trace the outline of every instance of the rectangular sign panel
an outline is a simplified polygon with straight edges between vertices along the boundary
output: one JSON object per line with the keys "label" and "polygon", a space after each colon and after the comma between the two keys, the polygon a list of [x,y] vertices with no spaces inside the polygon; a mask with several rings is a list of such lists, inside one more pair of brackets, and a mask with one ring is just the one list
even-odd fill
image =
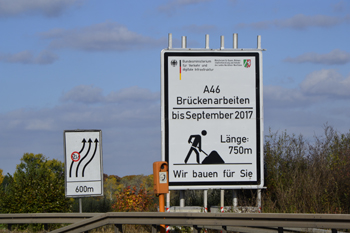
{"label": "rectangular sign panel", "polygon": [[222,189],[243,188],[263,188],[263,122],[262,99],[262,80],[261,51],[222,51],[162,50],[162,152],[163,160],[167,161],[169,166],[169,188],[173,190],[218,188]]}
{"label": "rectangular sign panel", "polygon": [[70,197],[103,196],[103,180],[102,157],[102,134],[101,130],[66,130],[64,133],[65,168],[66,193],[66,197]]}

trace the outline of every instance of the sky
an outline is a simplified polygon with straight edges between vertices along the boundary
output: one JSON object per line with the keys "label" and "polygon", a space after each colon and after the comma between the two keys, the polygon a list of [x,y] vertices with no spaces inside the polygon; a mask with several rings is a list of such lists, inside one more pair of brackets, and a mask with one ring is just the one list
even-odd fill
{"label": "sky", "polygon": [[187,48],[205,48],[205,35],[209,34],[209,47],[215,49],[220,48],[220,35],[225,37],[225,48],[232,48],[233,33],[238,33],[238,48],[257,48],[257,36],[261,35],[263,58],[264,132],[285,132],[302,136],[311,140],[315,136],[322,136],[326,124],[343,133],[348,133],[350,128],[350,110],[349,106],[350,92],[350,2],[329,0],[262,1],[242,0],[174,0],[130,1],[108,0],[101,1],[85,0],[0,0],[0,153],[0,167],[4,174],[13,174],[24,153],[40,153],[51,159],[64,160],[64,130],[85,129],[102,129],[103,163],[103,173],[121,176],[152,173],[152,162],[161,160],[160,97],[160,51],[168,46],[168,33],[172,33],[174,49],[181,47],[181,36],[187,36]]}

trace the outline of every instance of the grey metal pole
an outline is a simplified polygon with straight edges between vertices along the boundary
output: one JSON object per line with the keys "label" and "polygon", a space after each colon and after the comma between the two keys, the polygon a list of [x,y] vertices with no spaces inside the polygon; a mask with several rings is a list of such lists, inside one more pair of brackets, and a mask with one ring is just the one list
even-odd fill
{"label": "grey metal pole", "polygon": [[[185,192],[184,190],[180,190],[180,207],[185,207]],[[182,48],[186,48],[187,46],[187,40],[186,36],[182,36],[181,42],[181,46]]]}
{"label": "grey metal pole", "polygon": [[234,49],[238,49],[238,35],[239,34],[235,33],[233,35],[233,47]]}
{"label": "grey metal pole", "polygon": [[206,214],[208,212],[207,205],[207,198],[208,190],[204,190],[203,196],[204,195],[203,201],[204,211]]}
{"label": "grey metal pole", "polygon": [[257,192],[257,204],[259,213],[261,213],[262,212],[261,207],[261,189],[258,189]]}
{"label": "grey metal pole", "polygon": [[207,33],[205,36],[205,49],[209,49],[209,36]]}
{"label": "grey metal pole", "polygon": [[184,198],[185,194],[185,191],[184,190],[180,190],[180,207],[185,207],[185,196]]}
{"label": "grey metal pole", "polygon": [[233,207],[237,207],[238,205],[238,199],[237,190],[233,190]]}
{"label": "grey metal pole", "polygon": [[220,36],[220,49],[224,49],[224,36]]}
{"label": "grey metal pole", "polygon": [[170,190],[166,195],[166,204],[167,208],[166,206],[166,212],[170,212]]}
{"label": "grey metal pole", "polygon": [[221,191],[220,195],[220,199],[221,213],[225,212],[224,211],[224,190],[222,189],[223,190],[219,190]]}
{"label": "grey metal pole", "polygon": [[186,48],[187,46],[187,37],[186,36],[182,36],[182,41],[181,46],[182,48]]}
{"label": "grey metal pole", "polygon": [[172,49],[172,33],[169,33],[168,36],[168,49]]}
{"label": "grey metal pole", "polygon": [[82,198],[79,198],[79,213],[82,213]]}
{"label": "grey metal pole", "polygon": [[257,38],[257,48],[260,49],[261,49],[261,35],[258,35]]}

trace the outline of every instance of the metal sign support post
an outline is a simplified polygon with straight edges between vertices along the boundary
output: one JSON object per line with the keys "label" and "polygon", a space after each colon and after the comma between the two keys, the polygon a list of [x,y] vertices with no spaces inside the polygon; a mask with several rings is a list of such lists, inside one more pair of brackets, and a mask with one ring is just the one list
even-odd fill
{"label": "metal sign support post", "polygon": [[185,207],[185,190],[180,190],[180,207]]}
{"label": "metal sign support post", "polygon": [[[220,210],[222,214],[224,211],[224,191],[222,188],[220,191]],[[220,49],[223,50],[224,48],[224,36],[221,36],[220,39]]]}
{"label": "metal sign support post", "polygon": [[261,189],[258,189],[257,192],[257,204],[259,213],[261,213],[262,212],[261,207]]}
{"label": "metal sign support post", "polygon": [[209,49],[210,48],[209,45],[209,36],[207,33],[205,36],[205,49]]}
{"label": "metal sign support post", "polygon": [[82,198],[79,198],[79,213],[82,213]]}
{"label": "metal sign support post", "polygon": [[170,212],[170,190],[166,195],[166,200],[167,212]]}
{"label": "metal sign support post", "polygon": [[204,212],[207,213],[208,212],[207,207],[207,198],[208,190],[204,190],[204,196],[203,200]]}
{"label": "metal sign support post", "polygon": [[220,191],[220,212],[223,213],[224,211],[224,191],[222,188]]}
{"label": "metal sign support post", "polygon": [[238,205],[237,190],[233,190],[233,207],[237,207]]}
{"label": "metal sign support post", "polygon": [[235,33],[233,35],[233,49],[238,49],[238,35],[239,34]]}
{"label": "metal sign support post", "polygon": [[[180,190],[180,207],[185,207],[185,190]],[[186,36],[182,36],[181,41],[181,48],[186,48],[187,44],[187,38]]]}

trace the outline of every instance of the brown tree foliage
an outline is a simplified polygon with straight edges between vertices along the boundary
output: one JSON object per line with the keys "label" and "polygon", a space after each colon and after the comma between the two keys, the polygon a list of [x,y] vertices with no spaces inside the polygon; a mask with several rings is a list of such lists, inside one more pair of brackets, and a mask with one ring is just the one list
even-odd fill
{"label": "brown tree foliage", "polygon": [[154,211],[156,210],[156,206],[155,202],[154,193],[152,192],[148,192],[144,187],[144,185],[140,184],[142,185],[138,188],[135,186],[131,187],[129,186],[123,189],[123,191],[117,194],[116,201],[114,205],[112,207],[113,210],[117,212],[135,212]]}

